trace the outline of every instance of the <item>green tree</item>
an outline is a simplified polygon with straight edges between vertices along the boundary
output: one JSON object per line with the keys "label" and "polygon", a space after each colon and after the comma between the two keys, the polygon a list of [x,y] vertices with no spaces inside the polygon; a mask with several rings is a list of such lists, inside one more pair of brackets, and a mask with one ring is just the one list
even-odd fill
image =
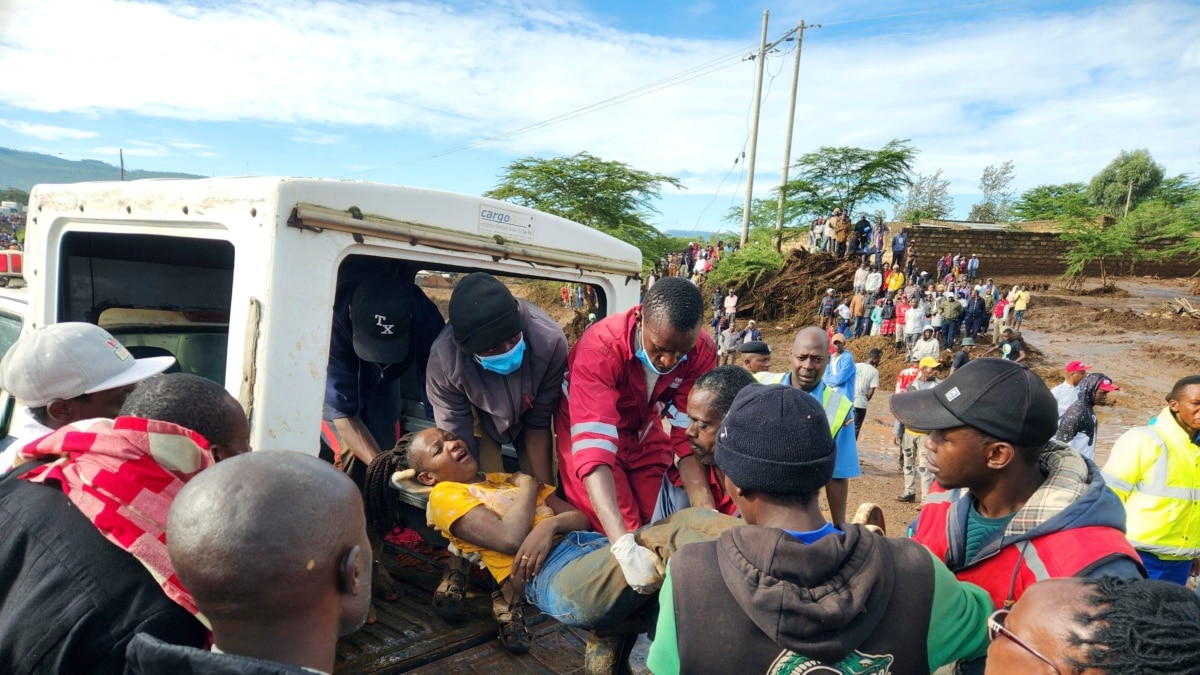
{"label": "green tree", "polygon": [[1014,177],[1014,164],[1012,160],[1008,160],[998,165],[993,164],[985,167],[981,178],[980,189],[983,194],[983,201],[974,205],[968,217],[969,221],[980,222],[1000,223],[1009,221],[1014,194],[1009,187]]}
{"label": "green tree", "polygon": [[0,190],[0,201],[15,201],[22,205],[28,205],[29,197],[29,193],[19,189],[10,187]]}
{"label": "green tree", "polygon": [[1080,218],[1070,218],[1064,223],[1060,237],[1071,245],[1063,257],[1067,265],[1065,277],[1084,277],[1087,265],[1095,262],[1098,266],[1102,288],[1107,286],[1110,269],[1121,260],[1127,258],[1135,262],[1140,256],[1138,243],[1127,221],[1122,221],[1114,224],[1104,218],[1092,220]]}
{"label": "green tree", "polygon": [[677,242],[659,231],[645,219],[658,210],[653,207],[664,185],[683,189],[681,182],[674,177],[634,169],[625,163],[603,160],[583,151],[573,156],[544,159],[529,157],[516,160],[504,169],[495,188],[485,193],[487,197],[508,201],[573,220],[611,235],[636,246],[642,251],[644,267],[650,268],[665,254],[677,247]]}
{"label": "green tree", "polygon": [[1059,185],[1040,185],[1025,192],[1014,203],[1011,210],[1012,214],[1021,221],[1056,220],[1072,217],[1082,217],[1089,212],[1089,208],[1085,185],[1081,183],[1068,183]]}
{"label": "green tree", "polygon": [[1112,215],[1128,214],[1137,204],[1150,196],[1163,180],[1165,172],[1164,167],[1153,160],[1147,149],[1140,149],[1132,151],[1123,151],[1092,179],[1088,186],[1087,195],[1092,203],[1105,209]]}
{"label": "green tree", "polygon": [[854,213],[859,202],[866,203],[874,201],[894,202],[911,184],[912,165],[919,151],[910,145],[908,140],[894,139],[878,150],[853,147],[822,147],[815,151],[801,156],[792,167],[796,177],[786,184],[787,202],[803,212],[824,214],[839,206],[848,213]]}
{"label": "green tree", "polygon": [[1187,204],[1200,200],[1200,183],[1195,182],[1186,174],[1182,174],[1172,177],[1164,178],[1149,196],[1146,202],[1162,202],[1174,208],[1180,208]]}
{"label": "green tree", "polygon": [[953,211],[954,200],[949,193],[950,181],[942,178],[942,172],[940,169],[931,175],[917,174],[908,187],[906,199],[895,201],[894,221],[914,224],[922,218],[939,219],[947,218]]}

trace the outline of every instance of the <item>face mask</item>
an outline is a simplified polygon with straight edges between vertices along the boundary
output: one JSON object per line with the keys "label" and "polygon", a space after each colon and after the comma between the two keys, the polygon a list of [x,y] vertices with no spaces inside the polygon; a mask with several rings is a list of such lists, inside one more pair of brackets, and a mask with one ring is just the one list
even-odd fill
{"label": "face mask", "polygon": [[526,346],[522,336],[516,345],[508,351],[502,354],[490,356],[475,356],[475,358],[484,369],[493,372],[503,375],[510,374],[519,368],[523,361]]}
{"label": "face mask", "polygon": [[641,362],[655,373],[660,376],[669,374],[671,372],[687,359],[686,353],[669,369],[664,371],[660,370],[650,361],[644,348],[644,336],[639,328],[638,336],[639,346],[636,352],[636,356]]}

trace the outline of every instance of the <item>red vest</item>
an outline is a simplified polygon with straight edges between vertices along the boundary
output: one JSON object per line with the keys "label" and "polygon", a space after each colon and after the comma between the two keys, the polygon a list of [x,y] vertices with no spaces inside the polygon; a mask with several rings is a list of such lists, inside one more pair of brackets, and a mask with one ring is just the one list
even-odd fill
{"label": "red vest", "polygon": [[[976,584],[988,592],[997,608],[1005,607],[1020,598],[1026,588],[1040,580],[1086,575],[1088,568],[1117,556],[1126,556],[1140,564],[1140,560],[1120,530],[1107,526],[1088,526],[1049,533],[1003,546],[995,555],[954,572],[959,580]],[[948,520],[952,502],[928,498],[934,496],[948,497],[949,493],[935,483],[923,505],[914,538],[946,563],[949,545]]]}

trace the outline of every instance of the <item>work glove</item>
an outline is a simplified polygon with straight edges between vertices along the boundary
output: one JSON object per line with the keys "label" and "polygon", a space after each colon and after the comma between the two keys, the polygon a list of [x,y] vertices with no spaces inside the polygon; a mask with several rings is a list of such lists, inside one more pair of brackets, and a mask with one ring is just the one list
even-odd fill
{"label": "work glove", "polygon": [[635,541],[632,533],[626,533],[610,546],[610,550],[617,561],[628,584],[638,594],[652,594],[660,588],[664,579],[658,557],[650,550],[640,545]]}

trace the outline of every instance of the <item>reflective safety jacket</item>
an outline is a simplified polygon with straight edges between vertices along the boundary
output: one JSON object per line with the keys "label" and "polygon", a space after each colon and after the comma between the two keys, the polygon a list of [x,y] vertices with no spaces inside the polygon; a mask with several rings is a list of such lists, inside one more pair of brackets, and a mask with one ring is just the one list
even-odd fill
{"label": "reflective safety jacket", "polygon": [[[835,438],[853,412],[853,402],[830,386],[824,386],[821,401],[832,434]],[[760,384],[790,384],[789,372],[780,373],[762,372],[754,375]]]}
{"label": "reflective safety jacket", "polygon": [[1016,601],[1029,585],[1048,578],[1109,575],[1130,578],[1143,576],[1140,560],[1123,535],[1123,514],[1094,464],[1063,444],[1051,440],[1051,449],[1042,457],[1042,468],[1048,474],[1045,482],[1020,509],[1003,532],[996,532],[969,561],[965,559],[967,519],[975,501],[966,488],[947,491],[935,482],[924,501],[914,537],[944,561],[960,580],[974,583],[986,589],[998,608]]}
{"label": "reflective safety jacket", "polygon": [[1186,560],[1200,557],[1200,447],[1187,436],[1168,408],[1164,408],[1150,426],[1131,428],[1118,439],[1103,470],[1104,479],[1124,504],[1127,516],[1127,536],[1134,548],[1168,560]]}

